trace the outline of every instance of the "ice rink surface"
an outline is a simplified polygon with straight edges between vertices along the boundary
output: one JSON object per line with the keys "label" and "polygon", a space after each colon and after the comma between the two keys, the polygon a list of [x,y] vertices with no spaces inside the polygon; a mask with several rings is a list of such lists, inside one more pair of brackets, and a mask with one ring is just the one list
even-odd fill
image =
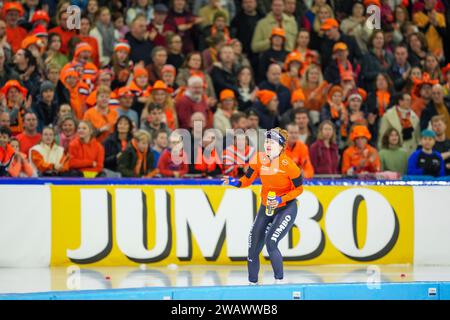
{"label": "ice rink surface", "polygon": [[[206,293],[215,289],[240,288],[241,292],[248,284],[246,266],[182,266],[170,265],[163,267],[155,267],[147,265],[142,265],[137,267],[81,267],[77,266],[46,268],[0,268],[0,294],[66,292],[95,290],[101,299],[102,292],[115,292],[111,289],[141,289],[146,288],[147,292],[164,289],[200,289],[194,292],[199,293],[201,289]],[[285,266],[285,288],[298,286],[305,287],[315,287],[324,289],[329,288],[343,288],[347,285],[357,285],[362,288],[375,289],[391,284],[404,285],[403,290],[408,290],[416,284],[450,283],[450,266],[371,265],[324,265],[320,266]],[[274,283],[271,265],[261,265],[261,282],[260,289],[270,289]],[[79,298],[84,299],[81,294]]]}

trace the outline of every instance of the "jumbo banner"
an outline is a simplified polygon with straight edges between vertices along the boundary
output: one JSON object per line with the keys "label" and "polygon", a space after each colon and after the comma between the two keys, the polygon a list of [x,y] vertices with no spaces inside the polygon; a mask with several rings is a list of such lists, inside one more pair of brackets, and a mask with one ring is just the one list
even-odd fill
{"label": "jumbo banner", "polygon": [[[172,264],[184,265],[193,264],[246,264],[248,236],[260,202],[258,185],[245,189],[236,189],[220,186],[103,186],[50,186],[51,196],[51,265],[135,266],[141,264],[163,265]],[[411,186],[309,186],[298,199],[298,213],[294,228],[279,244],[287,265],[334,264],[393,264],[414,263],[414,192]],[[269,263],[267,252],[264,248],[262,262]]]}

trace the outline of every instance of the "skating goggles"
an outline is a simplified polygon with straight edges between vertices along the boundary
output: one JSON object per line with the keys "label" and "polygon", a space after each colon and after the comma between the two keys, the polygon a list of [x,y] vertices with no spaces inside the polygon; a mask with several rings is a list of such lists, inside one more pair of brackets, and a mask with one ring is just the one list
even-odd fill
{"label": "skating goggles", "polygon": [[265,133],[266,139],[271,139],[276,141],[282,146],[284,146],[286,142],[285,138],[276,131],[274,130],[270,130]]}

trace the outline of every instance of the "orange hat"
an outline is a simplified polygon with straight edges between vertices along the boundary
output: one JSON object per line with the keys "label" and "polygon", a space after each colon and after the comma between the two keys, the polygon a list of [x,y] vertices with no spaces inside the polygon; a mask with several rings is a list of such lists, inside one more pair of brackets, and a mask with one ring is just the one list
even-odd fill
{"label": "orange hat", "polygon": [[152,88],[149,89],[150,94],[151,93],[155,90],[163,90],[170,94],[171,93],[173,92],[173,89],[167,86],[163,81],[159,80],[155,82]]}
{"label": "orange hat", "polygon": [[134,95],[130,88],[128,87],[120,87],[118,91],[118,98],[125,97],[133,97]]}
{"label": "orange hat", "polygon": [[341,80],[344,81],[354,80],[353,73],[350,71],[345,71],[341,73]]}
{"label": "orange hat", "polygon": [[176,69],[173,65],[167,64],[163,66],[161,70],[161,74],[168,72],[173,73],[174,76],[176,76]]}
{"label": "orange hat", "polygon": [[371,5],[375,5],[379,7],[381,7],[381,3],[380,0],[364,0],[363,3],[364,6],[367,7]]}
{"label": "orange hat", "polygon": [[31,22],[34,23],[37,21],[42,20],[46,21],[48,24],[50,21],[50,20],[49,16],[47,12],[43,10],[39,10],[35,11],[31,19]]}
{"label": "orange hat", "polygon": [[305,97],[303,92],[302,89],[298,89],[294,91],[293,90],[291,97],[291,104],[295,103],[297,101],[305,101]]}
{"label": "orange hat", "polygon": [[270,90],[260,90],[256,93],[256,97],[260,100],[263,105],[268,105],[271,100],[276,96],[276,93]]}
{"label": "orange hat", "polygon": [[19,11],[19,15],[21,18],[24,14],[24,10],[22,4],[18,2],[5,2],[3,6],[3,10],[5,14],[5,15],[9,12],[7,11],[15,10]]}
{"label": "orange hat", "polygon": [[130,53],[131,49],[131,48],[127,41],[125,40],[124,40],[117,43],[114,48],[114,52],[116,52],[120,50],[124,50],[128,53]]}
{"label": "orange hat", "polygon": [[332,48],[333,53],[339,50],[344,50],[342,51],[348,50],[348,46],[343,42],[338,42],[334,44],[333,49]]}
{"label": "orange hat", "polygon": [[234,91],[233,91],[229,89],[225,89],[220,92],[220,101],[222,101],[228,99],[234,99],[236,98],[235,95]]}
{"label": "orange hat", "polygon": [[281,28],[273,28],[271,33],[271,37],[275,36],[279,36],[283,38],[286,38],[285,30]]}
{"label": "orange hat", "polygon": [[356,138],[363,137],[367,138],[367,140],[370,140],[372,137],[369,131],[366,126],[362,125],[358,125],[353,128],[353,129],[350,137],[353,142]]}
{"label": "orange hat", "polygon": [[327,96],[328,100],[332,100],[331,99],[334,94],[334,93],[339,92],[342,94],[343,94],[343,90],[341,86],[337,85],[335,85],[331,87],[328,92]]}
{"label": "orange hat", "polygon": [[363,100],[363,102],[366,100],[367,96],[367,91],[363,89],[358,87],[357,90],[361,96]]}
{"label": "orange hat", "polygon": [[1,88],[0,92],[3,93],[4,96],[7,96],[8,91],[13,87],[19,90],[23,96],[25,98],[27,94],[28,90],[24,87],[16,80],[10,80],[5,83],[5,85]]}
{"label": "orange hat", "polygon": [[422,86],[424,85],[428,85],[432,86],[439,83],[439,80],[435,79],[436,80],[431,79],[430,75],[428,73],[424,72],[422,76],[422,79],[413,78],[414,86],[413,90],[415,94],[415,95],[419,96],[420,93],[419,92]]}
{"label": "orange hat", "polygon": [[303,65],[301,53],[294,51],[290,53],[286,56],[286,57],[284,65],[285,70],[288,70],[289,68],[289,64],[295,61],[295,62],[299,62],[302,66]]}
{"label": "orange hat", "polygon": [[449,63],[444,67],[443,67],[441,71],[442,71],[442,75],[446,76],[445,75],[449,72],[450,72],[450,63]]}
{"label": "orange hat", "polygon": [[329,30],[333,28],[339,28],[339,23],[336,19],[330,18],[328,19],[326,19],[321,26],[320,30],[321,29],[323,31]]}
{"label": "orange hat", "polygon": [[40,24],[33,29],[32,34],[38,37],[47,37],[48,35],[47,29],[42,25]]}
{"label": "orange hat", "polygon": [[148,78],[149,74],[148,76],[148,71],[144,68],[140,67],[136,67],[134,70],[134,78],[136,78],[142,76],[146,76]]}
{"label": "orange hat", "polygon": [[61,78],[64,83],[65,81],[69,76],[74,76],[72,77],[78,78],[79,74],[78,73],[75,69],[71,68],[66,68],[64,71],[64,68],[61,72]]}
{"label": "orange hat", "polygon": [[25,49],[32,45],[35,45],[39,47],[40,49],[43,45],[43,43],[41,39],[34,35],[30,35],[32,36],[28,36],[22,41],[21,46],[22,49]]}
{"label": "orange hat", "polygon": [[80,42],[76,47],[74,57],[78,57],[79,54],[84,51],[88,51],[92,54],[93,51],[92,46],[85,42]]}

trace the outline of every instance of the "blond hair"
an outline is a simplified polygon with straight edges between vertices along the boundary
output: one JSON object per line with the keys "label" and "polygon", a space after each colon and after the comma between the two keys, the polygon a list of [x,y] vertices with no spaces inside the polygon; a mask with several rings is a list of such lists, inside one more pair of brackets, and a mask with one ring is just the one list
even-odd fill
{"label": "blond hair", "polygon": [[136,131],[133,136],[137,141],[143,141],[141,140],[146,139],[149,144],[151,142],[151,138],[150,134],[146,131],[141,129]]}
{"label": "blond hair", "polygon": [[[279,135],[283,137],[286,142],[288,139],[288,131],[279,127],[277,127],[270,130],[276,131]],[[285,147],[284,145],[283,148]]]}
{"label": "blond hair", "polygon": [[325,120],[321,122],[318,128],[317,139],[317,140],[321,140],[323,141],[324,139],[323,135],[322,130],[325,125],[329,125],[331,126],[333,130],[333,134],[330,140],[331,142],[336,143],[336,129],[332,121],[328,120]]}

